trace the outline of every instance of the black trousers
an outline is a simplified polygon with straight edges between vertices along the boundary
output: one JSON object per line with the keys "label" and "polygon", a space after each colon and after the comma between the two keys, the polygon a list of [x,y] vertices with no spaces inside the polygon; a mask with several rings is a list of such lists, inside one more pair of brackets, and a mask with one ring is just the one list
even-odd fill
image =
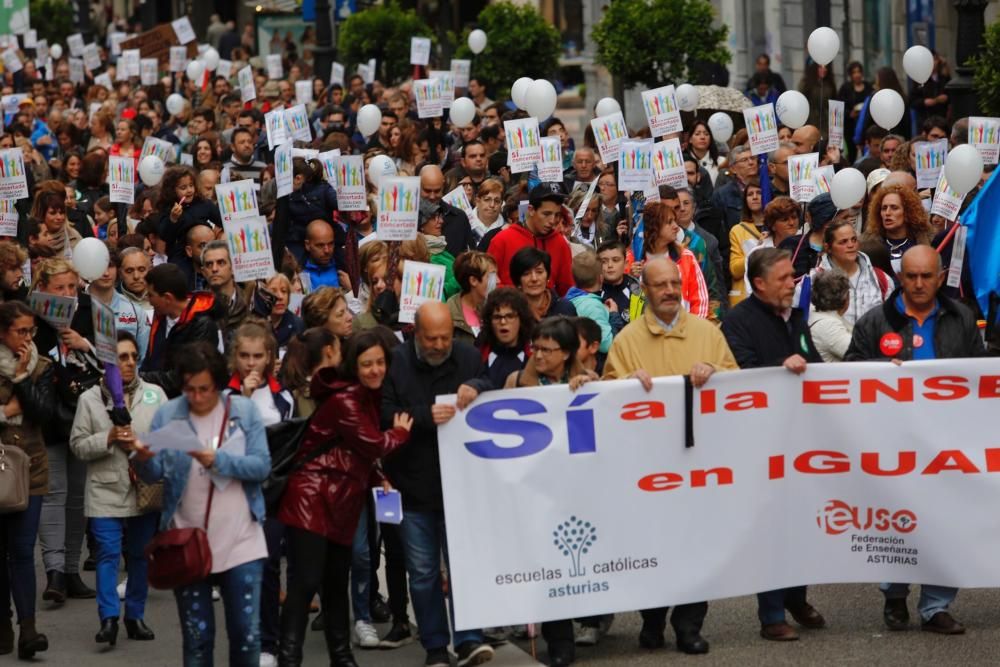
{"label": "black trousers", "polygon": [[[672,627],[678,637],[686,637],[700,633],[708,608],[707,601],[680,605],[675,606],[670,619]],[[670,607],[657,608],[644,610],[640,612],[643,619],[643,627],[661,632],[665,629],[667,615]]]}
{"label": "black trousers", "polygon": [[558,651],[565,655],[572,657],[575,653],[575,637],[573,623],[571,619],[545,622],[541,623],[541,633],[548,646],[548,650],[550,654],[554,651]]}
{"label": "black trousers", "polygon": [[403,623],[408,621],[408,598],[407,575],[404,549],[399,526],[392,524],[379,524],[385,547],[386,569],[386,577],[388,600],[394,623]]}

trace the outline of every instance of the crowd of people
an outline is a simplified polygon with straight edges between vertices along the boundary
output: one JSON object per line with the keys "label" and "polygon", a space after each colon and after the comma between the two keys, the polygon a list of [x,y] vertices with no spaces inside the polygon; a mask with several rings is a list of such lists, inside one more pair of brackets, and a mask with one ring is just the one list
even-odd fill
{"label": "crowd of people", "polygon": [[[967,271],[958,287],[944,286],[949,222],[923,206],[932,193],[916,189],[913,141],[938,138],[967,143],[968,119],[949,119],[945,67],[910,97],[914,118],[888,133],[864,113],[871,91],[900,84],[892,70],[882,69],[870,87],[856,62],[838,92],[830,68],[810,64],[801,87],[817,115],[800,129],[780,128],[781,142],[761,171],[741,130],[723,145],[704,120],[690,117],[677,137],[684,151],[686,188],[660,187],[653,197],[619,190],[616,164],[603,164],[591,131],[576,143],[558,118],[540,119],[543,134],[560,138],[564,180],[542,183],[536,172],[510,173],[503,122],[528,115],[486,93],[511,82],[486,82],[474,72],[465,91],[479,109],[471,123],[458,128],[444,117],[419,119],[410,81],[392,87],[351,74],[344,85],[311,71],[311,59],[286,50],[283,81],[268,80],[262,61],[215,21],[208,40],[227,44],[233,74],[248,63],[255,71],[257,100],[244,104],[233,78],[214,74],[204,87],[181,72],[145,87],[127,79],[107,88],[88,69],[83,83],[71,81],[67,57],[42,72],[23,49],[24,68],[4,76],[3,95],[26,94],[8,114],[0,148],[21,148],[30,197],[17,202],[19,233],[0,242],[0,441],[30,455],[30,498],[25,509],[0,515],[0,651],[29,660],[51,645],[36,622],[37,597],[58,607],[70,599],[97,599],[97,643],[115,646],[121,619],[129,640],[152,641],[156,633],[143,620],[149,584],[145,548],[163,530],[201,527],[212,550],[210,575],[175,588],[186,665],[211,664],[215,635],[214,598],[224,607],[231,665],[300,665],[307,628],[323,629],[331,665],[356,666],[351,647],[394,649],[420,638],[429,667],[449,665],[451,645],[461,666],[485,663],[514,628],[452,631],[438,430],[484,391],[631,378],[650,390],[654,376],[687,375],[700,388],[717,372],[774,365],[801,374],[810,363],[881,359],[916,360],[985,355]],[[312,140],[296,147],[391,159],[398,174],[420,177],[420,198],[416,238],[395,243],[379,239],[377,187],[369,181],[367,211],[342,211],[318,161],[296,156],[292,193],[279,199],[264,113],[296,103],[296,81],[312,81]],[[279,250],[270,279],[238,283],[216,196],[217,183],[250,178]],[[813,151],[838,169],[854,162],[867,174],[867,195],[854,208],[839,211],[826,193],[803,206],[789,197],[788,157]],[[169,141],[179,155],[156,187],[137,185],[132,206],[110,203],[108,156],[138,157],[147,137]],[[800,587],[758,594],[760,635],[776,642],[799,638],[785,611],[806,630],[826,626]],[[579,646],[594,646],[611,625],[610,615],[543,623],[550,665],[570,665]],[[267,429],[297,417],[308,419],[283,495],[272,504],[264,492],[273,471]],[[399,315],[405,262],[428,262],[446,268],[442,300],[422,304],[411,325]],[[917,608],[923,629],[949,635],[965,631],[947,610],[957,590],[924,585]],[[708,653],[701,631],[708,603],[679,605],[670,617],[681,652]],[[846,146],[827,145],[819,129],[820,100],[842,99],[850,110]],[[97,361],[93,301],[111,308],[117,323],[117,366]],[[111,261],[102,277],[86,282],[72,261],[74,248],[87,237],[104,241]],[[34,293],[74,298],[75,315],[59,328],[29,306]],[[763,55],[748,85],[751,100],[768,103],[785,86]],[[908,627],[905,583],[884,584],[886,625],[894,631]],[[400,491],[405,517],[400,525],[377,521],[371,489]],[[661,649],[669,609],[644,610],[640,646]],[[190,434],[190,449],[158,449],[143,440],[163,428]],[[381,107],[381,125],[370,138],[356,131],[357,111],[370,102]],[[461,186],[473,207],[468,213],[444,200]],[[892,355],[878,341],[894,331],[904,344]],[[811,309],[798,298],[804,276],[811,277]],[[186,101],[176,114],[164,104],[175,91]],[[37,541],[47,580],[35,582]],[[102,42],[102,61],[113,74],[117,61]],[[375,575],[384,552],[387,597]],[[373,624],[390,621],[391,629],[381,637]],[[435,402],[444,394],[458,395],[453,405]],[[79,573],[94,569],[95,589]]]}

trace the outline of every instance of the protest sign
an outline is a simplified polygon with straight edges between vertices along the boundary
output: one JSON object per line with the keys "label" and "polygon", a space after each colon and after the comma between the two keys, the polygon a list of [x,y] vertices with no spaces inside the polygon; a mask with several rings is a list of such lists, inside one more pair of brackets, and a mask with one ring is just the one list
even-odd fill
{"label": "protest sign", "polygon": [[29,198],[22,149],[16,148],[0,150],[0,199],[16,200]]}
{"label": "protest sign", "polygon": [[179,43],[185,45],[196,40],[196,37],[188,16],[183,16],[171,22],[171,26]]}
{"label": "protest sign", "polygon": [[802,155],[793,155],[788,158],[788,168],[790,191],[791,198],[798,202],[809,202],[818,194],[815,179],[815,172],[818,167],[819,153],[810,153]]}
{"label": "protest sign", "polygon": [[15,200],[0,199],[0,236],[9,237],[16,237],[18,233],[19,217],[18,212],[15,207]]}
{"label": "protest sign", "polygon": [[268,54],[265,59],[268,78],[273,81],[277,81],[284,78],[282,59],[281,54]]}
{"label": "protest sign", "polygon": [[683,157],[679,139],[672,138],[652,144],[652,159],[654,180],[656,185],[669,185],[675,188],[688,188],[687,180]]}
{"label": "protest sign", "polygon": [[217,200],[223,222],[241,220],[246,218],[259,216],[255,182],[251,179],[243,179],[238,181],[216,185]]}
{"label": "protest sign", "polygon": [[675,96],[675,90],[672,84],[652,90],[642,91],[641,96],[648,123],[653,137],[657,137],[682,131],[683,129],[680,113]]}
{"label": "protest sign", "polygon": [[328,82],[332,85],[335,84],[344,85],[345,68],[341,63],[333,62],[331,68],[330,81]]}
{"label": "protest sign", "polygon": [[85,46],[83,52],[83,56],[85,67],[92,72],[100,68],[102,64],[97,44],[95,43],[90,43]]}
{"label": "protest sign", "polygon": [[289,140],[289,134],[284,119],[285,109],[275,109],[264,114],[265,126],[269,150],[273,150],[275,146],[283,143]]}
{"label": "protest sign", "polygon": [[146,58],[140,60],[140,81],[142,85],[155,85],[158,80],[158,61],[154,58],[144,59]]}
{"label": "protest sign", "polygon": [[1000,159],[1000,118],[990,117],[974,117],[969,117],[969,143],[975,146],[979,151],[985,165],[996,165]]}
{"label": "protest sign", "polygon": [[449,70],[430,70],[429,73],[430,78],[439,80],[442,103],[443,108],[447,109],[450,108],[455,96],[455,85],[453,73]]}
{"label": "protest sign", "polygon": [[77,302],[76,297],[66,297],[35,291],[28,294],[28,305],[36,314],[47,322],[53,329],[60,330],[68,328],[76,312]]}
{"label": "protest sign", "polygon": [[296,102],[301,105],[311,104],[313,101],[313,94],[312,79],[307,79],[305,80],[300,80],[295,82]]}
{"label": "protest sign", "polygon": [[504,121],[504,125],[508,154],[507,163],[513,173],[519,173],[531,170],[532,166],[541,159],[540,133],[537,119],[533,117]]}
{"label": "protest sign", "polygon": [[94,334],[94,349],[95,355],[99,361],[118,366],[116,322],[117,318],[113,309],[96,298],[91,298],[92,322]]}
{"label": "protest sign", "polygon": [[141,51],[138,49],[125,49],[119,60],[118,66],[126,77],[140,76],[141,72]]}
{"label": "protest sign", "polygon": [[597,184],[599,179],[594,177],[594,180],[590,183],[585,195],[577,211],[575,212],[574,219],[578,220],[582,219],[596,190]]}
{"label": "protest sign", "polygon": [[814,171],[814,178],[816,186],[816,194],[829,193],[831,189],[832,180],[835,173],[835,169],[833,165],[826,165],[821,167],[817,167]]}
{"label": "protest sign", "polygon": [[23,69],[23,65],[16,50],[9,49],[2,52],[2,59],[5,70],[11,74],[19,72]]}
{"label": "protest sign", "polygon": [[757,155],[770,152],[778,148],[777,122],[773,105],[769,103],[743,110],[744,117],[752,155]]}
{"label": "protest sign", "polygon": [[841,147],[843,142],[845,113],[845,106],[843,101],[833,100],[828,100],[828,146]]}
{"label": "protest sign", "polygon": [[403,266],[398,322],[409,323],[414,322],[416,312],[421,305],[428,301],[442,301],[446,270],[445,266],[406,260]]}
{"label": "protest sign", "polygon": [[940,215],[950,221],[956,221],[964,199],[963,195],[951,189],[948,185],[943,168],[940,172],[930,212],[931,215]]}
{"label": "protest sign", "polygon": [[618,162],[619,171],[618,186],[619,191],[641,191],[646,189],[652,178],[652,139],[638,139],[634,140],[626,139],[620,143],[620,154]]}
{"label": "protest sign", "polygon": [[169,47],[169,71],[175,73],[184,72],[187,64],[187,49],[183,46]]}
{"label": "protest sign", "polygon": [[135,188],[135,161],[132,157],[108,156],[108,170],[109,192],[111,203],[133,204]]}
{"label": "protest sign", "polygon": [[231,78],[232,72],[232,61],[223,59],[220,59],[217,66],[216,70],[216,74],[223,77],[227,80]]}
{"label": "protest sign", "polygon": [[443,200],[450,205],[464,212],[467,216],[471,216],[474,207],[469,199],[464,186],[459,185],[455,189],[444,195]]}
{"label": "protest sign", "polygon": [[147,136],[140,152],[140,160],[149,155],[155,155],[161,159],[166,164],[176,162],[177,147],[169,141],[162,139],[158,139],[151,136]]}
{"label": "protest sign", "polygon": [[276,197],[283,197],[291,194],[293,190],[293,176],[292,157],[291,153],[293,144],[289,141],[277,146],[274,152],[275,175],[276,187]]}
{"label": "protest sign", "polygon": [[121,45],[128,37],[127,33],[115,31],[113,31],[108,34],[108,43],[110,50],[112,56],[119,56],[121,53]]}
{"label": "protest sign", "polygon": [[[71,57],[68,59],[69,71],[69,78],[72,83],[83,83],[85,76],[83,59]],[[123,68],[119,67],[120,71],[125,72]]]}
{"label": "protest sign", "polygon": [[[885,362],[811,365],[802,376],[777,368],[717,373],[686,402],[682,377],[656,378],[648,393],[634,380],[592,383],[573,393],[564,385],[485,393],[438,429],[444,506],[449,534],[470,536],[488,524],[490,540],[464,539],[448,543],[456,630],[500,626],[661,607],[751,594],[805,584],[895,581],[967,588],[1000,586],[1000,541],[994,501],[1000,491],[1000,453],[991,429],[1000,392],[1000,360],[983,358],[911,362],[899,367]],[[690,427],[694,446],[686,447],[685,426]],[[455,404],[455,395],[437,397],[440,403]],[[788,438],[789,433],[809,433],[809,438]]]}
{"label": "protest sign", "polygon": [[333,149],[318,154],[317,157],[323,167],[325,180],[333,186],[335,182],[334,170],[337,168],[333,158],[341,155],[340,149]]}
{"label": "protest sign", "polygon": [[36,48],[38,40],[37,34],[37,30],[33,29],[30,29],[23,33],[23,45],[25,49]]}
{"label": "protest sign", "polygon": [[[121,42],[122,51],[135,49],[139,51],[141,58],[156,58],[162,66],[166,66],[171,60],[171,47],[179,47],[185,49],[186,59],[194,59],[198,53],[196,40],[187,43],[186,46],[181,44],[173,27],[170,23],[163,23],[149,30]],[[138,68],[133,76],[139,76]],[[170,71],[184,71],[182,69]]]}
{"label": "protest sign", "polygon": [[379,202],[378,211],[378,238],[382,241],[404,241],[416,238],[420,195],[420,177],[387,177],[383,176],[380,181],[378,193]]}
{"label": "protest sign", "polygon": [[70,55],[74,57],[81,58],[85,47],[84,38],[81,33],[74,33],[66,36],[66,43],[69,49]]}
{"label": "protest sign", "polygon": [[563,183],[563,164],[561,148],[561,141],[559,137],[540,137],[541,153],[541,158],[538,164],[538,177],[541,182],[546,183]]}
{"label": "protest sign", "polygon": [[336,190],[338,209],[346,211],[368,211],[364,170],[364,157],[360,155],[353,155],[343,156],[337,155],[330,157],[331,171],[328,176],[332,176],[331,182]]}
{"label": "protest sign", "polygon": [[600,152],[601,160],[606,166],[618,160],[621,141],[628,139],[628,131],[621,111],[593,119],[591,125]]}
{"label": "protest sign", "polygon": [[943,139],[933,142],[916,142],[914,147],[915,153],[917,186],[919,189],[934,188],[938,182],[938,178],[943,168],[948,151],[948,139]]}
{"label": "protest sign", "polygon": [[431,42],[430,38],[422,37],[411,37],[410,54],[410,65],[428,66],[431,48]]}
{"label": "protest sign", "polygon": [[412,89],[417,104],[418,118],[438,117],[443,115],[443,93],[441,81],[436,78],[414,80]]}
{"label": "protest sign", "polygon": [[241,102],[245,104],[256,99],[256,91],[252,67],[248,65],[238,71],[238,83],[240,88]]}
{"label": "protest sign", "polygon": [[452,59],[450,63],[450,68],[454,76],[454,82],[456,87],[464,89],[468,87],[471,68],[471,60],[459,59]]}
{"label": "protest sign", "polygon": [[270,278],[275,272],[267,222],[264,216],[255,215],[227,221],[223,218],[224,235],[229,246],[235,282],[241,282]]}
{"label": "protest sign", "polygon": [[312,136],[308,118],[308,113],[304,104],[298,104],[284,110],[283,117],[287,133],[292,138],[296,140],[307,142],[312,141]]}

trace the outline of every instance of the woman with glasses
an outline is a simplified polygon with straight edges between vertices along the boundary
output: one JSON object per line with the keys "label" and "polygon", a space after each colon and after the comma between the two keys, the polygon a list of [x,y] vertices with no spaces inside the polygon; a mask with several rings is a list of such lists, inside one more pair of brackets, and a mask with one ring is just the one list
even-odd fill
{"label": "woman with glasses", "polygon": [[478,242],[487,232],[502,227],[504,223],[501,213],[503,201],[503,185],[499,180],[490,178],[486,180],[481,184],[474,200],[475,206],[470,217],[470,224]]}
{"label": "woman with glasses", "polygon": [[476,345],[480,352],[485,365],[486,374],[494,387],[503,386],[509,375],[523,368],[530,354],[530,340],[534,325],[534,319],[527,301],[522,293],[516,289],[508,287],[500,287],[490,293],[483,305],[481,320],[484,324],[476,340]]}
{"label": "woman with glasses", "polygon": [[[124,536],[127,530],[127,579],[125,597],[125,627],[129,639],[145,641],[154,639],[154,634],[144,622],[144,610],[148,592],[147,567],[144,550],[156,531],[158,513],[139,506],[136,486],[133,482],[128,457],[134,448],[135,434],[148,432],[155,413],[168,400],[162,389],[139,378],[137,368],[139,358],[138,345],[132,333],[119,330],[117,348],[121,388],[111,388],[107,378],[81,395],[70,438],[70,446],[77,457],[87,463],[85,511],[97,549],[96,581],[100,627],[95,639],[96,643],[116,644],[121,603],[117,592],[119,563],[122,557]],[[117,426],[111,418],[116,391],[121,391],[131,423]]]}

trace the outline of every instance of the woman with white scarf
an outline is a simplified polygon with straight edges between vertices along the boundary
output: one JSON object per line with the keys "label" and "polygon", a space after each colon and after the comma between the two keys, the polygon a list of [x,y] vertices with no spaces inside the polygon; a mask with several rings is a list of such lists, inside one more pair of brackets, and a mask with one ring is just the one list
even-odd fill
{"label": "woman with white scarf", "polygon": [[859,245],[857,233],[852,222],[848,220],[834,220],[824,228],[824,252],[820,259],[819,264],[811,273],[814,278],[820,273],[834,269],[838,269],[846,275],[850,283],[848,307],[841,317],[852,328],[859,318],[873,308],[881,305],[893,290],[893,283],[890,277],[881,270],[874,266],[866,254],[858,250]]}

